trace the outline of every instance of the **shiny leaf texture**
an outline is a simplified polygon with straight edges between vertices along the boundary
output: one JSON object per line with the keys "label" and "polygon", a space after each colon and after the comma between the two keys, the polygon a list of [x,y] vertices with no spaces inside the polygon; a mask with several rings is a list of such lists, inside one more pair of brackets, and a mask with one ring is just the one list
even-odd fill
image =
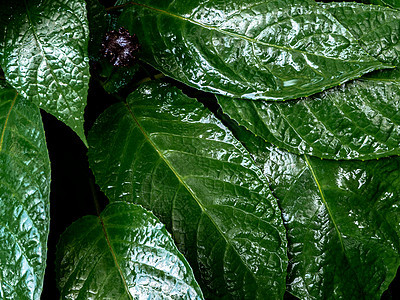
{"label": "shiny leaf texture", "polygon": [[46,260],[49,220],[50,165],[43,126],[39,110],[34,104],[21,97],[14,89],[0,82],[0,299],[39,299],[42,289]]}
{"label": "shiny leaf texture", "polygon": [[297,154],[308,154],[322,158],[335,159],[370,159],[400,154],[400,91],[399,78],[385,79],[372,78],[355,81],[311,97],[286,103],[280,102],[250,102],[219,96],[218,100],[225,113],[257,135],[281,148]]}
{"label": "shiny leaf texture", "polygon": [[264,177],[242,145],[233,137],[230,131],[197,101],[186,96],[179,90],[166,84],[151,82],[144,85],[128,96],[126,104],[121,103],[113,106],[100,116],[89,135],[89,162],[99,185],[111,201],[122,200],[140,204],[154,212],[172,233],[178,247],[185,255],[201,282],[206,298],[230,297],[235,298],[279,299],[284,294],[287,263],[286,250],[286,239],[280,211]]}
{"label": "shiny leaf texture", "polygon": [[58,283],[62,299],[203,299],[201,290],[194,278],[193,272],[185,259],[175,246],[172,238],[163,225],[155,218],[153,214],[136,205],[122,202],[117,202],[107,206],[100,216],[87,216],[80,219],[71,225],[61,237],[57,249],[56,267]]}
{"label": "shiny leaf texture", "polygon": [[357,3],[332,3],[323,3],[322,6],[336,18],[342,25],[346,27],[368,53],[376,58],[380,61],[391,64],[396,66],[400,66],[400,12],[396,10],[376,5],[368,5]]}
{"label": "shiny leaf texture", "polygon": [[374,4],[385,6],[397,9],[400,9],[400,1],[398,0],[365,0],[365,3],[369,3]]}
{"label": "shiny leaf texture", "polygon": [[[142,0],[133,2],[126,8],[120,18],[120,24],[126,27],[132,33],[136,33],[142,46],[141,58],[167,75],[196,88],[233,97],[255,99],[282,100],[308,96],[362,75],[367,72],[386,67],[365,52],[348,30],[331,15],[313,1],[305,0],[234,1],[229,3],[215,0],[172,1]],[[120,1],[116,3],[125,3],[129,1]]]}
{"label": "shiny leaf texture", "polygon": [[[12,10],[12,15],[5,30],[4,53],[1,65],[7,79],[16,90],[27,99],[31,100],[41,108],[52,114],[73,129],[86,144],[83,126],[83,116],[87,95],[89,78],[88,49],[89,28],[86,13],[85,0],[25,0],[18,3],[17,7]],[[7,5],[3,3],[1,8],[5,9]]]}
{"label": "shiny leaf texture", "polygon": [[400,263],[400,209],[399,205],[400,189],[400,161],[399,157],[367,161],[341,161],[323,160],[306,155],[299,156],[277,148],[241,128],[236,134],[245,144],[264,173],[268,177],[272,189],[278,200],[283,213],[285,225],[288,231],[289,257],[288,291],[302,299],[379,299],[395,276]]}
{"label": "shiny leaf texture", "polygon": [[[374,72],[366,75],[361,79],[307,98],[303,98],[296,102],[276,103],[259,101],[255,102],[247,102],[218,95],[218,100],[225,113],[257,135],[282,148],[297,154],[308,154],[322,158],[337,159],[370,159],[400,154],[400,116],[398,112],[400,108],[400,98],[399,71],[396,69]],[[370,54],[385,62],[400,66],[400,14],[392,9],[354,3],[328,3],[323,5],[359,39],[362,44]]]}

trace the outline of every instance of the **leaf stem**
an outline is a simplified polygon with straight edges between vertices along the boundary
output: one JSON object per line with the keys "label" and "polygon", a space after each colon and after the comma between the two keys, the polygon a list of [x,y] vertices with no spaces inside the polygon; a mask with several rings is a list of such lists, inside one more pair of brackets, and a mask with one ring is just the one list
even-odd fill
{"label": "leaf stem", "polygon": [[126,7],[127,6],[131,4],[131,2],[127,2],[127,3],[120,5],[110,7],[106,8],[105,7],[106,12],[112,11],[115,10]]}
{"label": "leaf stem", "polygon": [[99,203],[97,196],[97,194],[94,181],[94,177],[93,173],[89,170],[90,174],[89,173],[89,178],[88,178],[91,191],[93,196],[93,200],[96,208],[96,212],[99,217],[101,212],[101,211]]}

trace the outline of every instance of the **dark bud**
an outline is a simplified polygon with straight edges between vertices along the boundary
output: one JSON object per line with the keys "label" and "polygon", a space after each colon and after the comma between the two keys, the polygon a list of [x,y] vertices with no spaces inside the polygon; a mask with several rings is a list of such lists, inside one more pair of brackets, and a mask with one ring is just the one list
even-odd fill
{"label": "dark bud", "polygon": [[136,56],[138,53],[140,47],[139,42],[136,35],[134,34],[131,36],[125,28],[121,27],[118,31],[114,30],[107,32],[103,41],[102,45],[103,53],[104,57],[108,58],[113,65],[119,67],[124,67],[133,65],[136,61]]}

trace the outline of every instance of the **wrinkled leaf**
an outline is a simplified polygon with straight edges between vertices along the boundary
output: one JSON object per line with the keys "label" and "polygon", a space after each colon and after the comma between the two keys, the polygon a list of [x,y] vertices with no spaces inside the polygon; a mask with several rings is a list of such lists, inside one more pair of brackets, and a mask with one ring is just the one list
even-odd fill
{"label": "wrinkled leaf", "polygon": [[[12,11],[12,15],[5,30],[4,53],[1,64],[7,79],[16,90],[20,92],[22,96],[32,101],[37,105],[55,116],[73,129],[86,144],[83,126],[83,115],[87,96],[89,77],[88,54],[88,41],[89,31],[84,0],[59,0],[55,1],[37,0],[21,1]],[[4,10],[7,5],[3,3],[2,7]]]}
{"label": "wrinkled leaf", "polygon": [[[225,113],[257,135],[279,147],[298,154],[307,154],[323,158],[336,159],[370,159],[400,154],[400,116],[398,112],[400,108],[400,98],[399,71],[395,69],[370,73],[358,80],[307,98],[301,99],[296,102],[277,103],[257,101],[251,102],[219,96],[218,100]],[[324,5],[348,28],[370,53],[386,63],[400,64],[400,15],[392,9],[354,3],[329,3]]]}
{"label": "wrinkled leaf", "polygon": [[138,206],[121,202],[117,202],[107,206],[99,217],[87,216],[80,219],[71,225],[61,237],[57,249],[56,267],[58,284],[62,299],[203,299],[202,294],[189,265],[183,256],[177,249],[171,237],[162,224],[149,212]]}
{"label": "wrinkled leaf", "polygon": [[285,103],[281,102],[251,102],[219,96],[218,101],[225,113],[257,135],[282,148],[297,154],[308,154],[322,158],[335,159],[370,159],[400,154],[400,113],[400,87],[398,78],[384,80],[371,78],[352,82],[305,99]]}
{"label": "wrinkled leaf", "polygon": [[357,3],[337,3],[334,2],[321,4],[329,12],[344,26],[348,29],[355,38],[357,38],[362,47],[372,56],[385,63],[389,63],[396,66],[400,66],[400,14],[398,10],[394,10],[389,8],[375,5],[368,5]]}
{"label": "wrinkled leaf", "polygon": [[305,155],[299,156],[279,149],[239,127],[236,135],[243,142],[267,177],[283,211],[285,225],[288,231],[289,259],[288,291],[302,299],[380,299],[382,292],[386,290],[393,279],[400,264],[400,208],[398,204],[400,195],[400,158],[395,158],[365,161],[341,161],[323,160]]}
{"label": "wrinkled leaf", "polygon": [[356,40],[334,17],[313,1],[303,0],[253,1],[236,1],[228,3],[215,1],[172,1],[143,0],[133,3],[125,9],[120,18],[120,23],[137,35],[142,46],[141,58],[167,75],[196,88],[238,98],[281,100],[307,96],[358,77],[367,72],[384,67],[361,48]]}
{"label": "wrinkled leaf", "polygon": [[285,290],[285,280],[287,267],[285,233],[279,209],[265,179],[244,148],[214,116],[198,102],[186,96],[177,89],[165,84],[151,82],[143,85],[129,96],[126,104],[121,103],[113,106],[100,116],[89,135],[89,161],[97,182],[111,201],[122,200],[140,204],[154,212],[172,233],[178,246],[201,279],[203,291],[208,291],[214,297],[273,299],[281,298]]}
{"label": "wrinkled leaf", "polygon": [[400,9],[400,1],[398,0],[365,0],[366,3],[377,4],[377,5],[381,5],[394,8],[396,9]]}
{"label": "wrinkled leaf", "polygon": [[13,89],[0,82],[0,299],[39,299],[41,294],[45,269],[49,226],[50,165],[43,126],[39,110],[34,104],[24,99]]}

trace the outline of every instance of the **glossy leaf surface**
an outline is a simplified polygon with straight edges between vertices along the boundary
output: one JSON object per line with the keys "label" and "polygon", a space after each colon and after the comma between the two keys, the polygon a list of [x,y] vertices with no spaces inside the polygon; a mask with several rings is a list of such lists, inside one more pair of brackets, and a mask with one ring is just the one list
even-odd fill
{"label": "glossy leaf surface", "polygon": [[172,233],[179,248],[188,259],[203,284],[203,292],[211,293],[210,297],[220,297],[272,299],[282,298],[284,292],[287,262],[285,233],[279,209],[265,179],[244,148],[232,135],[230,131],[196,100],[187,97],[181,91],[166,84],[152,82],[143,85],[129,96],[126,104],[121,103],[113,106],[100,116],[89,135],[89,163],[101,188],[111,201],[121,200],[138,203],[154,212]]}
{"label": "glossy leaf surface", "polygon": [[118,202],[109,205],[99,217],[93,216],[87,216],[80,219],[71,225],[61,237],[57,249],[56,267],[57,271],[57,282],[63,299],[203,299],[201,291],[195,279],[190,266],[174,244],[172,238],[163,225],[152,214],[139,206],[122,202]]}
{"label": "glossy leaf surface", "polygon": [[400,66],[400,11],[377,5],[369,5],[357,3],[339,3],[331,2],[321,5],[334,16],[344,26],[348,29],[354,37],[358,39],[363,48],[371,55],[383,62],[393,64],[391,65]]}
{"label": "glossy leaf surface", "polygon": [[[89,28],[86,13],[85,0],[59,0],[55,1],[43,0],[36,0],[28,1],[24,0],[19,3],[16,8],[12,10],[12,15],[5,30],[4,53],[1,65],[9,82],[21,95],[30,100],[65,123],[75,131],[82,140],[86,143],[83,127],[83,116],[87,95],[89,78],[88,49]],[[3,4],[3,8],[7,5]]]}
{"label": "glossy leaf surface", "polygon": [[400,264],[400,208],[398,204],[400,195],[400,158],[395,158],[365,161],[341,161],[323,160],[305,155],[299,156],[277,148],[243,129],[239,129],[238,138],[243,141],[264,173],[269,179],[273,192],[277,197],[283,213],[285,225],[288,231],[289,257],[288,291],[302,299],[379,299],[382,293],[393,279]]}
{"label": "glossy leaf surface", "polygon": [[50,165],[43,126],[39,110],[33,103],[24,99],[12,88],[0,82],[0,299],[39,299],[41,294],[46,263],[47,241],[49,226]]}
{"label": "glossy leaf surface", "polygon": [[400,154],[400,113],[400,87],[398,78],[383,79],[371,78],[352,82],[324,92],[315,96],[285,103],[281,102],[250,102],[219,96],[218,100],[224,111],[231,117],[254,133],[279,147],[298,154],[308,154],[322,158],[335,159],[370,159]]}
{"label": "glossy leaf surface", "polygon": [[[315,2],[306,0],[250,1],[241,0],[228,3],[215,0],[175,1],[142,0],[133,2],[126,8],[120,18],[120,23],[132,33],[137,33],[142,47],[141,58],[166,74],[193,87],[203,90],[240,98],[277,100],[290,99],[307,96],[358,77],[367,72],[385,67],[364,51],[347,29]],[[129,1],[118,1],[122,3]]]}

